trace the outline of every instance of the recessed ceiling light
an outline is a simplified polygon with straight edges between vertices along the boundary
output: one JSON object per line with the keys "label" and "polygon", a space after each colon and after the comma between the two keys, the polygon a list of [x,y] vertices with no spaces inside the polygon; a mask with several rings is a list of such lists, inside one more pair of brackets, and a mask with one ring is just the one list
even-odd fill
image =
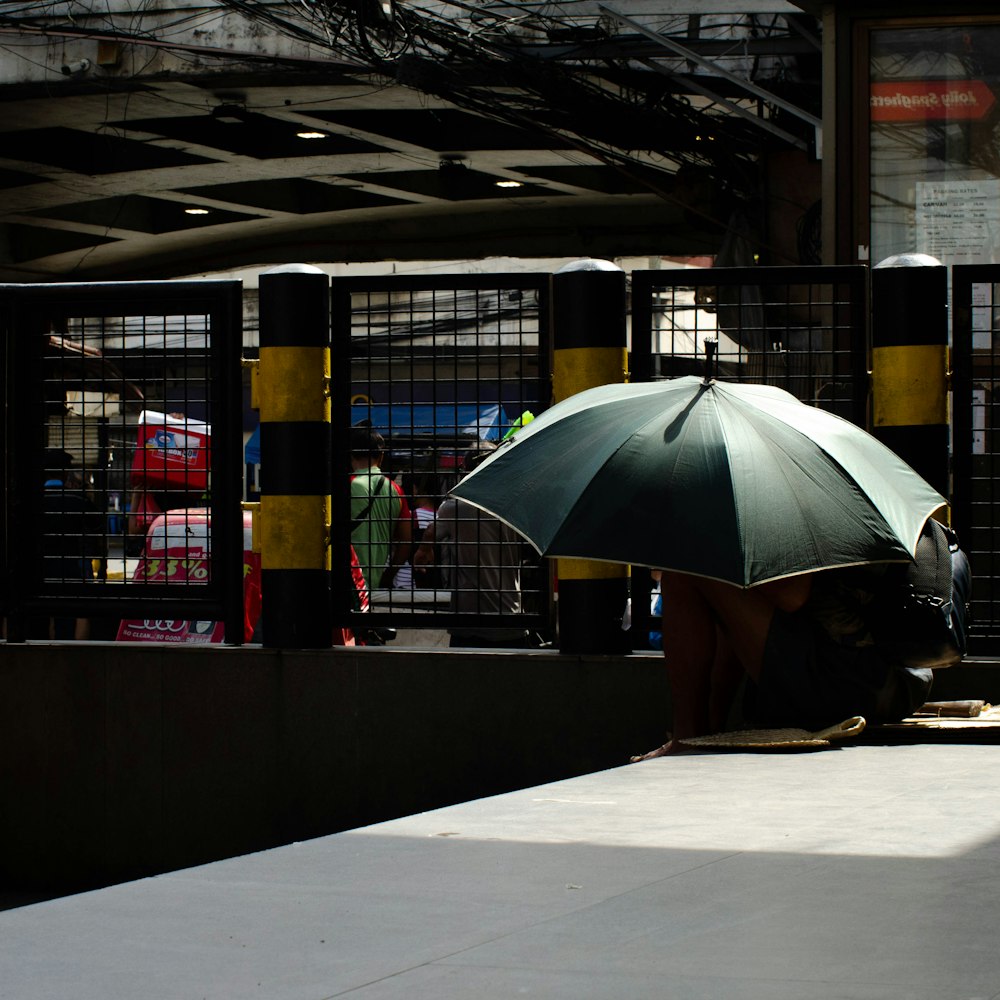
{"label": "recessed ceiling light", "polygon": [[524,185],[520,182],[515,180],[499,180],[495,182],[495,186],[503,188],[518,188]]}
{"label": "recessed ceiling light", "polygon": [[300,131],[296,133],[296,137],[303,139],[321,139],[327,137],[326,133],[317,131]]}
{"label": "recessed ceiling light", "polygon": [[195,215],[206,215],[211,211],[202,207],[189,207],[184,209],[184,214]]}

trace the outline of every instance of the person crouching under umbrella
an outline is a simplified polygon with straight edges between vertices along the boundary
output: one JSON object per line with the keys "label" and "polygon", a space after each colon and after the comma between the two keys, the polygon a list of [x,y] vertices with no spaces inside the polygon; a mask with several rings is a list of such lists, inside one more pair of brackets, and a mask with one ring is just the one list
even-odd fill
{"label": "person crouching under umbrella", "polygon": [[[673,728],[666,744],[632,761],[649,759],[679,751],[684,739],[723,731],[735,710],[750,724],[818,730],[859,714],[872,723],[898,721],[924,704],[931,685],[931,669],[904,666],[883,653],[873,640],[865,613],[886,567],[873,565],[828,570],[793,576],[745,589],[720,581],[673,572],[662,573],[664,654],[673,698]],[[741,705],[736,699],[741,687],[744,693]]]}

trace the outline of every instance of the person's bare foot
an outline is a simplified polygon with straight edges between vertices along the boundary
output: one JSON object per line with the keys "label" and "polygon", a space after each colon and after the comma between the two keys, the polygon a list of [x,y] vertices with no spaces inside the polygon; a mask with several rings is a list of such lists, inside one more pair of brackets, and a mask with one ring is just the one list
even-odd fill
{"label": "person's bare foot", "polygon": [[653,759],[678,752],[679,748],[674,744],[672,740],[668,740],[665,744],[644,754],[632,756],[629,762],[634,763]]}

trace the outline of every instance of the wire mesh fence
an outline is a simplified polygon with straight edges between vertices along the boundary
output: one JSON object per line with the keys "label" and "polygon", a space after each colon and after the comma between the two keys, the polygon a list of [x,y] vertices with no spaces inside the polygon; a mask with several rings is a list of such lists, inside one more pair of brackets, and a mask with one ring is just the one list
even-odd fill
{"label": "wire mesh fence", "polygon": [[[96,637],[154,635],[172,642],[218,639],[223,619],[231,637],[250,637],[249,618],[261,597],[243,591],[250,522],[237,514],[241,493],[240,286],[236,282],[1,287],[4,464],[2,603],[8,622],[42,636],[76,634],[77,619],[89,619]],[[371,466],[352,454],[352,427],[376,432],[383,439],[381,466],[392,493],[369,527],[386,553],[381,563],[350,525],[367,502],[346,489],[340,530],[350,534],[368,567],[371,609],[363,624],[371,628],[433,627],[455,631],[464,644],[554,637],[553,593],[548,562],[501,525],[446,497],[470,463],[551,402],[549,274],[334,279],[332,284],[333,414],[331,460],[348,482]],[[865,425],[868,402],[867,276],[862,268],[640,270],[631,276],[631,380],[642,381],[705,372],[705,341],[718,341],[716,377],[781,385],[804,401]],[[997,455],[992,443],[1000,269],[953,268],[954,335],[953,464],[955,520],[975,573],[971,649],[989,655],[997,646]],[[653,580],[637,569],[632,578],[634,647],[645,648]],[[180,512],[161,520],[159,533],[148,530],[162,511]],[[399,521],[409,524],[409,539],[395,537]]]}
{"label": "wire mesh fence", "polygon": [[[464,643],[510,639],[523,646],[526,635],[548,628],[550,595],[547,568],[518,536],[494,519],[447,498],[450,489],[477,459],[549,402],[548,275],[499,274],[378,279],[333,279],[333,355],[351,363],[337,367],[335,398],[350,399],[349,406],[335,407],[332,440],[333,468],[351,475],[351,536],[372,594],[367,622],[374,626],[434,625],[464,637]],[[370,496],[381,487],[386,496]]]}
{"label": "wire mesh fence", "polygon": [[[8,477],[14,488],[6,513],[8,555],[5,609],[13,631],[27,638],[116,638],[126,625],[169,641],[178,635],[175,615],[184,616],[184,630],[198,626],[206,636],[237,610],[225,572],[232,570],[235,533],[226,523],[210,528],[212,502],[239,503],[239,466],[211,447],[213,417],[239,406],[239,283],[143,284],[4,288],[4,384],[8,402],[7,441]],[[160,531],[146,536],[154,522]]]}
{"label": "wire mesh fence", "polygon": [[995,656],[1000,642],[1000,555],[1000,443],[995,430],[1000,424],[1000,352],[1000,266],[957,266],[952,269],[953,325],[952,329],[953,375],[952,433],[954,521],[963,547],[969,556],[973,575],[969,637],[970,652]]}
{"label": "wire mesh fence", "polygon": [[868,315],[867,270],[862,267],[797,267],[793,268],[723,268],[640,271],[632,273],[632,325],[633,379],[641,381],[705,372],[705,342],[712,339],[717,345],[712,376],[725,380],[759,382],[780,386],[802,401],[834,412],[862,426],[866,424],[868,400]]}

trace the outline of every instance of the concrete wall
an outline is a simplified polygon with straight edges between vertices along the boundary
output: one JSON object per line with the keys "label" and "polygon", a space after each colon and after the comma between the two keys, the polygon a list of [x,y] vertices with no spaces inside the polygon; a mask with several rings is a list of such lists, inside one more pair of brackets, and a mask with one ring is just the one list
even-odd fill
{"label": "concrete wall", "polygon": [[668,694],[662,659],[656,655],[575,657],[545,651],[481,653],[441,650],[370,649],[293,652],[263,649],[141,647],[92,643],[0,646],[0,884],[10,887],[79,888],[129,879],[287,843],[460,801],[623,764],[631,754],[661,743],[667,728]]}

